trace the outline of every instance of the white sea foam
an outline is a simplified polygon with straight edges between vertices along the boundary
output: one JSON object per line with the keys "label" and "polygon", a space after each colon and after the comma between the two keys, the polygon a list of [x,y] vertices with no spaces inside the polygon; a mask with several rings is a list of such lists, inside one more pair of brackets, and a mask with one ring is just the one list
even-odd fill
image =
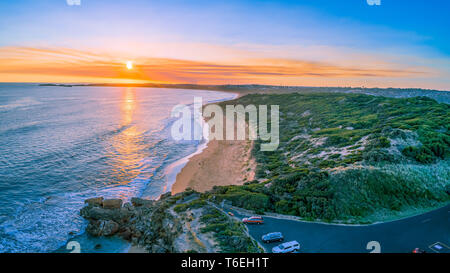
{"label": "white sea foam", "polygon": [[[43,89],[28,87],[13,93],[20,97],[2,105],[0,97],[0,111],[10,111],[7,115],[13,115],[14,120],[9,120],[0,126],[0,131],[9,133],[0,135],[0,141],[7,144],[0,148],[0,175],[2,179],[0,198],[0,252],[50,252],[62,247],[75,234],[83,234],[87,222],[79,216],[79,210],[83,207],[85,199],[97,196],[108,198],[120,198],[126,201],[135,196],[141,196],[147,192],[152,192],[151,198],[155,198],[169,189],[182,165],[174,164],[182,158],[180,162],[186,162],[191,153],[199,153],[206,146],[206,142],[177,143],[169,138],[170,118],[162,121],[166,112],[169,116],[171,105],[188,102],[195,96],[203,96],[205,102],[218,101],[231,98],[230,94],[196,90],[189,93],[185,90],[139,89],[140,98],[128,90],[117,88],[72,88],[61,95],[61,89],[57,87],[45,89],[45,97],[39,98],[39,92]],[[128,100],[139,105],[144,115],[136,117],[127,112]],[[20,110],[40,104],[39,100],[45,102],[47,108],[44,112],[38,108],[31,108],[25,112]],[[110,166],[115,167],[116,178],[110,176]],[[146,126],[140,129],[133,120],[138,117],[138,121]],[[39,126],[39,130],[21,130],[34,126]],[[132,120],[124,125],[123,116]],[[38,100],[23,94],[34,94]],[[143,153],[139,157],[135,160],[135,153]],[[133,174],[132,179],[128,180],[128,172]],[[126,164],[131,155],[132,164]]]}
{"label": "white sea foam", "polygon": [[37,105],[41,104],[41,102],[31,97],[26,97],[14,101],[4,105],[0,105],[0,111],[6,111],[22,107],[28,107]]}

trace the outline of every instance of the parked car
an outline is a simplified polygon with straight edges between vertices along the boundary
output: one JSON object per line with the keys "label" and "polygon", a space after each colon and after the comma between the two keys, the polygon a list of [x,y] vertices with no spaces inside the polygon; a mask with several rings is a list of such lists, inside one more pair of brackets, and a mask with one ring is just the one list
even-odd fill
{"label": "parked car", "polygon": [[300,250],[300,244],[296,241],[291,241],[279,245],[273,248],[272,247],[272,252],[275,253],[292,253]]}
{"label": "parked car", "polygon": [[283,241],[284,239],[284,238],[281,232],[272,232],[274,233],[269,233],[262,236],[262,241],[265,243],[269,243],[278,241],[279,242]]}
{"label": "parked car", "polygon": [[260,216],[251,216],[253,217],[244,218],[242,221],[243,223],[248,224],[263,224],[264,222],[262,217]]}

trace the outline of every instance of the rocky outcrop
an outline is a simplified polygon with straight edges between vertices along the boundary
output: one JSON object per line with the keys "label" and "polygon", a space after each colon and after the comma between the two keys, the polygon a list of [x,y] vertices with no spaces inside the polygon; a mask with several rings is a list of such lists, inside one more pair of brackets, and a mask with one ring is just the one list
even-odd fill
{"label": "rocky outcrop", "polygon": [[152,200],[150,200],[138,198],[133,197],[132,199],[131,197],[131,202],[134,207],[139,207],[143,206],[146,207],[150,207],[154,205],[154,201]]}
{"label": "rocky outcrop", "polygon": [[98,197],[94,198],[86,199],[85,202],[86,203],[89,205],[96,206],[102,206],[103,202],[103,197]]}
{"label": "rocky outcrop", "polygon": [[[116,235],[130,241],[136,245],[145,246],[149,252],[157,253],[178,252],[174,247],[173,242],[182,229],[180,221],[175,217],[167,212],[170,205],[169,199],[165,201],[160,199],[158,202],[137,198],[132,198],[131,203],[127,203],[122,206],[122,200],[118,199],[107,199],[105,200],[101,197],[88,199],[84,202],[88,205],[80,210],[80,215],[89,221],[86,231],[93,236],[109,236]],[[167,195],[162,199],[167,199]]]}
{"label": "rocky outcrop", "polygon": [[240,223],[235,219],[224,212],[211,203],[201,199],[201,195],[193,191],[187,191],[176,195],[164,194],[157,201],[138,198],[132,198],[130,203],[122,204],[122,200],[114,199],[93,198],[86,200],[86,205],[80,212],[81,216],[90,221],[86,230],[91,236],[118,236],[129,241],[135,246],[146,249],[149,253],[172,253],[193,251],[214,253],[223,251],[236,252],[260,252],[259,248],[253,247],[254,243]]}
{"label": "rocky outcrop", "polygon": [[122,200],[120,199],[108,199],[103,201],[103,208],[110,209],[114,209],[121,208],[122,206]]}
{"label": "rocky outcrop", "polygon": [[110,220],[95,220],[91,221],[87,228],[87,232],[92,235],[95,236],[107,236],[114,235],[119,229],[119,225],[117,222]]}

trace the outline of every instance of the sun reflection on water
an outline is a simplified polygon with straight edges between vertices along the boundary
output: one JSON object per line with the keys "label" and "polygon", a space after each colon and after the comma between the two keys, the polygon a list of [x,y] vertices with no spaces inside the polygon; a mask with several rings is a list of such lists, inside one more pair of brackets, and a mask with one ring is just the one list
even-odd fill
{"label": "sun reflection on water", "polygon": [[119,131],[111,140],[112,150],[111,154],[112,160],[112,170],[115,184],[126,185],[139,174],[143,164],[143,160],[145,157],[145,143],[143,137],[144,132],[138,125],[136,118],[139,107],[139,102],[136,98],[136,88],[125,88],[122,90],[121,99],[119,105],[120,116]]}

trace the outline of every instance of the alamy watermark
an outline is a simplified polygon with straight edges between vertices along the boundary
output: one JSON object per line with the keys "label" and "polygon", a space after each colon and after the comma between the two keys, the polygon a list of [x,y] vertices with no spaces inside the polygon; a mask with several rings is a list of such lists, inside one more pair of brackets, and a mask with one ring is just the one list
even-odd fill
{"label": "alamy watermark", "polygon": [[81,0],[66,0],[66,3],[70,6],[74,6],[74,5],[78,6],[81,5]]}
{"label": "alamy watermark", "polygon": [[[172,124],[171,133],[172,138],[177,141],[184,140],[200,140],[204,139],[215,140],[255,140],[259,139],[266,142],[261,144],[261,151],[273,151],[277,149],[279,144],[279,105],[270,105],[270,121],[268,118],[268,105],[262,105],[256,106],[251,104],[244,107],[243,105],[225,105],[225,114],[223,108],[215,104],[209,104],[203,108],[203,102],[201,97],[194,97],[193,111],[189,106],[183,104],[177,105],[172,109],[171,117],[178,119]],[[270,131],[267,129],[270,123]],[[205,125],[203,119],[207,120]]]}
{"label": "alamy watermark", "polygon": [[79,242],[77,241],[69,241],[66,246],[66,249],[71,251],[69,252],[71,253],[81,253],[81,246]]}
{"label": "alamy watermark", "polygon": [[381,5],[381,0],[366,0],[368,5],[372,6],[376,5],[377,6]]}

